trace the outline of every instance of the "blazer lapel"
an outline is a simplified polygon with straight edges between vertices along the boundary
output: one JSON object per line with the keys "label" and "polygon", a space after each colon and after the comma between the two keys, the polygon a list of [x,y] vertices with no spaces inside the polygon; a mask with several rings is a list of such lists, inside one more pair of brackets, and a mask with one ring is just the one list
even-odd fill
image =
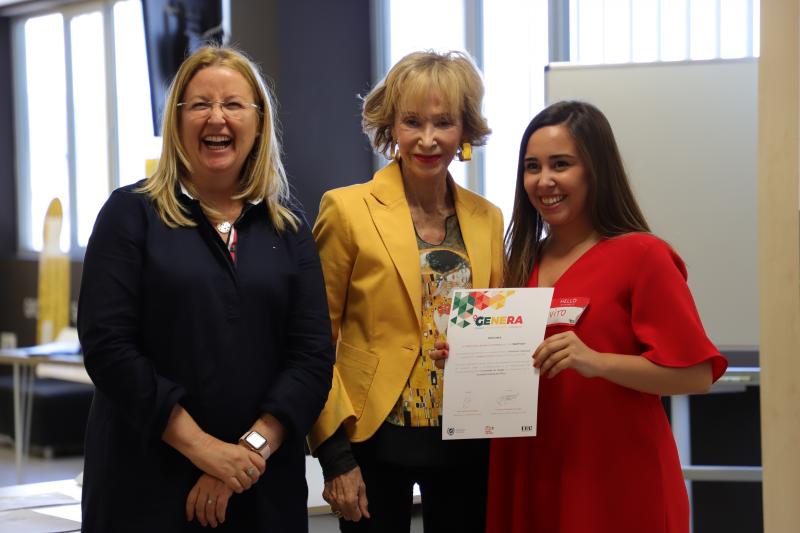
{"label": "blazer lapel", "polygon": [[453,187],[456,213],[464,242],[470,260],[473,287],[477,289],[488,288],[490,283],[491,255],[491,244],[492,240],[490,222],[485,208],[476,202],[472,196],[453,182]]}
{"label": "blazer lapel", "polygon": [[382,241],[391,258],[394,265],[402,280],[405,291],[413,308],[417,321],[421,321],[421,304],[422,296],[419,252],[409,208],[406,199],[401,175],[398,164],[393,162],[376,173],[371,192],[371,197],[367,197],[367,205]]}

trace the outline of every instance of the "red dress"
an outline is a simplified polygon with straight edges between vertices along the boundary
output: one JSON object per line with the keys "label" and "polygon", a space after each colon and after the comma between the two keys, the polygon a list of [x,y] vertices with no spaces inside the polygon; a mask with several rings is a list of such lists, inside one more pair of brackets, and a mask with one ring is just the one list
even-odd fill
{"label": "red dress", "polygon": [[[543,532],[551,533],[689,533],[688,500],[673,436],[659,397],[617,385],[601,378],[586,379],[570,368],[552,379],[540,378],[537,437],[492,440],[486,531],[493,533]],[[554,298],[590,297],[590,304],[573,330],[587,346],[601,353],[638,354],[664,367],[687,367],[710,359],[715,381],[725,370],[728,364],[706,336],[686,282],[686,269],[681,259],[667,244],[650,234],[637,233],[600,241],[580,257],[555,283]],[[565,326],[548,327],[546,337],[566,330]],[[538,265],[532,274],[529,286],[538,286]]]}

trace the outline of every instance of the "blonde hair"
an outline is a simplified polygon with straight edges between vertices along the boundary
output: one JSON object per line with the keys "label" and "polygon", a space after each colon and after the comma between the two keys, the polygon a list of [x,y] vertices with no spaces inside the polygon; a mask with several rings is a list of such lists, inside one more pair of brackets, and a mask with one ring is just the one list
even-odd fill
{"label": "blonde hair", "polygon": [[381,81],[363,98],[362,127],[376,151],[391,159],[394,141],[391,131],[397,113],[413,109],[428,99],[433,90],[440,94],[449,113],[461,116],[463,123],[463,140],[477,146],[484,144],[491,131],[481,110],[484,88],[481,76],[472,59],[466,53],[455,51],[441,53],[427,51],[408,54],[395,64]]}
{"label": "blonde hair", "polygon": [[[248,83],[259,107],[260,122],[258,138],[242,169],[238,190],[233,198],[237,200],[254,201],[261,200],[265,201],[272,224],[279,232],[287,228],[297,229],[299,220],[288,206],[291,200],[287,178],[280,158],[281,152],[272,98],[258,69],[243,53],[233,48],[214,46],[204,46],[192,53],[181,65],[170,87],[162,120],[163,145],[160,159],[154,172],[139,189],[153,200],[161,218],[169,227],[192,226],[197,225],[188,215],[188,211],[178,200],[176,191],[179,187],[179,178],[187,176],[191,169],[185,149],[180,140],[178,106],[189,83],[200,70],[213,66],[223,66],[241,74]],[[221,214],[201,201],[201,208],[211,220],[221,220]],[[192,184],[188,180],[183,183],[192,196],[199,198]]]}

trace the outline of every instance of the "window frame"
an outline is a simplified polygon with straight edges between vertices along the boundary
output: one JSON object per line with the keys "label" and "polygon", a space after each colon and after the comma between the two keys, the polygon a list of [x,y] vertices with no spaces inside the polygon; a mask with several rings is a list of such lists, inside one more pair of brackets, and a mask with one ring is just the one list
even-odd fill
{"label": "window frame", "polygon": [[26,62],[25,25],[28,19],[56,14],[61,14],[64,33],[65,91],[66,99],[65,106],[67,118],[66,144],[67,148],[68,206],[65,215],[69,217],[69,247],[66,253],[73,258],[82,259],[86,248],[78,243],[78,204],[75,118],[73,86],[71,29],[71,20],[82,15],[98,12],[103,16],[103,33],[106,103],[106,129],[109,142],[107,147],[108,181],[108,193],[119,184],[119,148],[118,137],[114,21],[114,5],[120,0],[90,0],[45,9],[28,11],[14,18],[11,25],[12,41],[12,69],[15,113],[14,125],[17,141],[14,148],[16,164],[15,171],[17,209],[17,251],[21,254],[39,255],[33,245],[32,192],[30,160],[31,155],[29,142],[30,128],[27,115],[28,103],[27,66]]}
{"label": "window frame", "polygon": [[[373,44],[372,56],[373,78],[373,87],[381,80],[392,66],[390,58],[391,28],[389,0],[370,0],[370,7],[372,15],[371,35]],[[462,0],[464,5],[464,43],[465,51],[471,55],[479,69],[483,72],[483,0]],[[465,187],[484,196],[485,189],[484,179],[485,173],[485,158],[482,150],[473,151],[473,158],[470,165],[465,166]],[[386,160],[380,154],[373,154],[373,167],[375,171],[385,166]]]}
{"label": "window frame", "polygon": [[[725,12],[722,0],[707,0],[713,4],[714,34],[714,54],[709,56],[693,57],[693,22],[695,13],[693,9],[695,0],[683,0],[682,11],[675,20],[682,20],[681,29],[685,32],[682,55],[671,56],[664,46],[664,27],[671,5],[661,0],[653,0],[649,6],[654,10],[654,17],[652,21],[655,25],[654,41],[655,49],[652,57],[642,58],[635,55],[637,44],[635,35],[634,6],[633,0],[628,0],[627,12],[629,16],[628,39],[628,59],[622,60],[609,58],[605,49],[605,21],[598,24],[603,45],[598,59],[585,59],[582,55],[583,48],[582,39],[587,36],[581,31],[581,11],[586,3],[594,8],[599,8],[603,17],[607,16],[605,1],[598,4],[587,0],[570,0],[566,2],[568,11],[566,17],[569,32],[567,58],[559,61],[569,61],[576,64],[614,64],[689,61],[759,57],[760,53],[759,38],[760,2],[764,0],[742,0],[744,11],[744,23],[739,29],[744,53],[730,54],[723,49],[723,29],[722,20]],[[550,0],[551,5],[556,0]]]}

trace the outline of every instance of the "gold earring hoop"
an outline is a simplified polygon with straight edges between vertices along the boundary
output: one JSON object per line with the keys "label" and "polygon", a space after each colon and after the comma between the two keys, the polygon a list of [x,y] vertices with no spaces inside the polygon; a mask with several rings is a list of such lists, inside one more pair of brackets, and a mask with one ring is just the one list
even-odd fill
{"label": "gold earring hoop", "polygon": [[400,158],[399,143],[394,145],[394,148],[392,158],[395,162],[399,162]]}
{"label": "gold earring hoop", "polygon": [[467,142],[463,142],[459,147],[456,154],[459,161],[470,161],[472,158],[472,148],[471,143]]}

